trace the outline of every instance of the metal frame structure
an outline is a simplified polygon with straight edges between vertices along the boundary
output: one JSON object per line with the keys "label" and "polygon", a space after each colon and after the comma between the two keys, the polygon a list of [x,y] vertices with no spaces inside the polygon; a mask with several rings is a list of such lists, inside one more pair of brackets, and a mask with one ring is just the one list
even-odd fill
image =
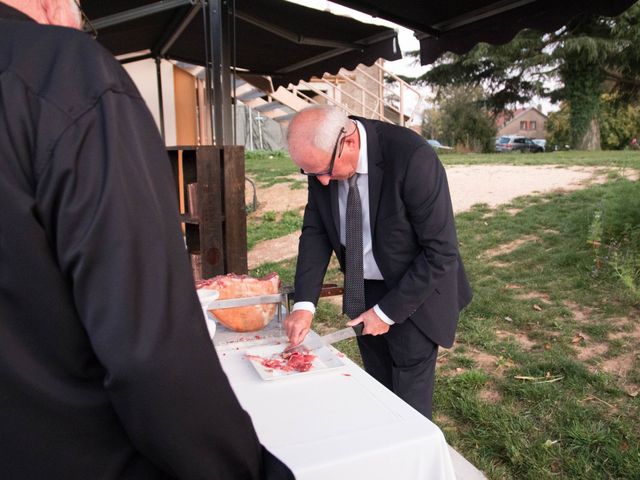
{"label": "metal frame structure", "polygon": [[[235,46],[236,18],[240,28],[257,27],[269,33],[271,37],[278,37],[299,45],[310,46],[307,57],[292,57],[290,63],[277,65],[269,72],[252,71],[248,73],[270,75],[281,87],[294,80],[293,72],[307,79],[317,74],[309,66],[321,64],[344,54],[346,62],[355,67],[359,58],[364,56],[371,62],[372,45],[396,35],[392,30],[349,39],[345,37],[321,38],[323,29],[309,28],[310,36],[296,31],[296,24],[281,23],[273,16],[256,14],[254,0],[153,0],[149,1],[137,0],[134,4],[143,5],[110,15],[110,9],[98,8],[105,16],[91,20],[95,29],[99,30],[175,9],[181,13],[169,21],[158,41],[143,54],[124,59],[123,63],[150,58],[155,59],[159,68],[160,59],[170,56],[172,46],[201,11],[203,20],[205,53],[202,57],[207,72],[206,79],[207,104],[213,119],[211,130],[215,145],[227,145],[233,142],[232,106],[231,77],[236,71],[236,50]],[[582,0],[484,0],[442,3],[413,0],[334,0],[334,2],[413,29],[421,45],[421,60],[423,64],[431,63],[444,52],[464,53],[481,41],[497,44],[508,42],[522,28],[533,28],[550,32],[581,13],[616,15],[628,8],[635,0],[593,0],[585,4]],[[395,42],[392,49],[388,46],[381,48],[389,58],[397,58]],[[265,62],[258,62],[256,70],[265,69]],[[236,2],[242,7],[236,9]]]}
{"label": "metal frame structure", "polygon": [[235,131],[232,89],[235,85],[236,63],[235,59],[236,45],[235,23],[237,19],[298,45],[324,47],[330,50],[320,53],[314,53],[311,57],[277,69],[271,75],[285,75],[302,68],[334,58],[349,52],[362,52],[368,47],[396,36],[393,29],[352,42],[304,35],[258,17],[250,11],[236,9],[236,0],[158,0],[145,5],[91,20],[93,27],[98,31],[161,13],[176,9],[182,13],[171,21],[157,43],[147,50],[132,56],[123,55],[119,60],[124,64],[147,59],[155,59],[160,117],[160,129],[164,138],[164,108],[162,91],[161,60],[167,57],[171,48],[200,13],[202,18],[205,74],[205,114],[211,119],[210,136],[216,146],[231,145],[235,143]]}
{"label": "metal frame structure", "polygon": [[203,13],[205,37],[205,83],[207,116],[213,119],[211,126],[211,136],[214,145],[218,146],[234,144],[234,126],[232,122],[230,64],[231,52],[227,45],[235,47],[235,39],[230,37],[230,20],[235,14],[233,1],[213,0],[161,0],[160,1],[91,21],[96,30],[121,24],[186,5],[192,5],[185,15],[175,20],[161,40],[147,53],[123,59],[121,63],[128,63],[146,59],[155,59],[156,68],[161,134],[165,136],[161,70],[160,67],[162,59],[181,34],[191,23],[199,11]]}

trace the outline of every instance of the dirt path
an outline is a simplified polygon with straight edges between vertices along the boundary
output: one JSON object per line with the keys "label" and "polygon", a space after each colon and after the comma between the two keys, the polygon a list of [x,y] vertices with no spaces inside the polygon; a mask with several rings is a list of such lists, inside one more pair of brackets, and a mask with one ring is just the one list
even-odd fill
{"label": "dirt path", "polygon": [[[551,165],[541,166],[480,165],[482,166],[451,166],[446,169],[454,209],[456,213],[470,209],[474,204],[485,203],[492,207],[507,203],[520,196],[527,195],[542,194],[558,190],[565,191],[573,191],[597,183],[606,182],[607,170],[599,167],[560,167]],[[307,195],[306,189],[290,190],[287,184],[278,184],[269,188],[257,191],[260,207],[257,214],[266,211],[283,211],[303,208],[306,203]],[[258,243],[248,254],[249,269],[268,261],[276,262],[294,257],[297,253],[299,232],[287,236]],[[638,172],[633,172],[630,178],[638,178]]]}

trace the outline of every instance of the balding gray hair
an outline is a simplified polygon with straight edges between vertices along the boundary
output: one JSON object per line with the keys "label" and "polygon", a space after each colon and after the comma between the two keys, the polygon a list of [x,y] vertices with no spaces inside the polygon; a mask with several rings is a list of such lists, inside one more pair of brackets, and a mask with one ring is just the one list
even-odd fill
{"label": "balding gray hair", "polygon": [[[314,105],[304,109],[297,114],[292,119],[290,125],[296,124],[296,117],[301,114],[308,113],[312,111],[320,116],[319,122],[314,130],[314,135],[309,139],[313,146],[327,153],[331,153],[336,143],[336,139],[341,129],[348,130],[350,120],[344,111],[338,107],[330,105]],[[287,133],[287,142],[290,143],[290,136],[295,129],[290,128]]]}

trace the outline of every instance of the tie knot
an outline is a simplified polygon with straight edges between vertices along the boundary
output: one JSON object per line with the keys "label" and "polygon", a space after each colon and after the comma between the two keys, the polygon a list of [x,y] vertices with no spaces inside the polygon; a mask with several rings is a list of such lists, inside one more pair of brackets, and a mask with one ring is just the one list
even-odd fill
{"label": "tie knot", "polygon": [[358,175],[357,173],[354,173],[348,180],[349,187],[353,187],[356,186]]}

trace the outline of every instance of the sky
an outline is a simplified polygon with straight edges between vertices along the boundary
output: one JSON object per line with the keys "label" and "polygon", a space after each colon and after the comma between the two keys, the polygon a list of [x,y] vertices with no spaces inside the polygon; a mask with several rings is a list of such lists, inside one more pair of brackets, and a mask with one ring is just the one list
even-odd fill
{"label": "sky", "polygon": [[[406,76],[417,77],[425,73],[429,68],[429,66],[421,66],[418,59],[408,57],[407,52],[419,50],[419,42],[415,37],[411,30],[385,20],[375,18],[363,13],[331,2],[326,0],[286,0],[300,5],[321,10],[327,10],[335,14],[349,16],[363,22],[387,26],[398,30],[398,41],[404,58],[391,62],[385,62],[385,68],[396,74]],[[543,113],[547,114],[552,111],[556,111],[559,107],[550,103],[547,99],[534,99],[530,105],[533,106],[541,106]],[[423,92],[427,98],[432,94],[427,87]]]}
{"label": "sky", "polygon": [[385,63],[386,68],[394,73],[409,76],[421,76],[429,67],[419,65],[419,60],[411,58],[406,58],[406,53],[410,51],[414,51],[419,49],[419,41],[413,36],[413,31],[388,21],[370,16],[361,12],[331,2],[326,0],[286,0],[300,5],[321,10],[327,10],[339,15],[349,16],[365,23],[372,23],[393,28],[398,31],[398,40],[404,58],[400,60]]}

